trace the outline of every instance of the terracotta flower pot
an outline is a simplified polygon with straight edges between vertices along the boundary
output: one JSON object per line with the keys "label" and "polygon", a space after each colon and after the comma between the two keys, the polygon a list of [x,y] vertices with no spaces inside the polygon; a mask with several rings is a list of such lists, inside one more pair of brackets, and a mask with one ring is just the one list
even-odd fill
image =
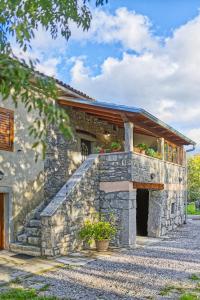
{"label": "terracotta flower pot", "polygon": [[113,147],[112,152],[120,152],[121,150],[121,148],[118,148],[114,149]]}
{"label": "terracotta flower pot", "polygon": [[141,155],[142,154],[146,154],[146,151],[144,150],[140,150]]}
{"label": "terracotta flower pot", "polygon": [[102,252],[107,251],[109,246],[109,242],[111,241],[107,240],[99,240],[101,241],[97,240],[94,242],[96,243],[96,247],[97,251]]}

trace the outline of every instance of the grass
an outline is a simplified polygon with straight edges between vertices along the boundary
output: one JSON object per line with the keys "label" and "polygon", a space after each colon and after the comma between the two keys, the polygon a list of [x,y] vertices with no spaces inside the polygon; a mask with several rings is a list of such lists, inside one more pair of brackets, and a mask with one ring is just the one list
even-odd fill
{"label": "grass", "polygon": [[171,286],[166,286],[160,291],[159,295],[163,296],[167,296],[172,293],[174,293],[177,295],[179,295],[179,300],[200,300],[200,279],[199,274],[191,274],[189,277],[190,280],[194,281],[194,285],[193,287]]}
{"label": "grass", "polygon": [[168,295],[168,294],[174,290],[176,288],[173,286],[168,286],[164,287],[160,292],[159,295],[164,296]]}
{"label": "grass", "polygon": [[189,279],[190,279],[194,281],[200,281],[200,277],[198,275],[194,274],[193,274],[191,275],[190,275]]}
{"label": "grass", "polygon": [[0,300],[58,300],[58,298],[54,297],[43,296],[39,296],[35,289],[27,289],[17,288],[15,289],[11,289],[8,291],[1,293],[0,294]]}
{"label": "grass", "polygon": [[200,298],[199,296],[192,293],[186,293],[180,296],[182,297],[178,298],[181,300],[199,300]]}
{"label": "grass", "polygon": [[48,290],[50,286],[50,284],[46,284],[38,290],[41,292],[43,292]]}
{"label": "grass", "polygon": [[195,204],[196,203],[192,202],[188,204],[187,209],[187,213],[190,215],[200,215],[200,210],[196,210],[195,205]]}

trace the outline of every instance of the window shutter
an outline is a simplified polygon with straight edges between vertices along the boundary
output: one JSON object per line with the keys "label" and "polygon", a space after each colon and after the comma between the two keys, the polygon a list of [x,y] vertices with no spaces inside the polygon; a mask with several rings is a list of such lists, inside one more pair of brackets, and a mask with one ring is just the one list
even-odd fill
{"label": "window shutter", "polygon": [[0,108],[0,150],[13,151],[13,147],[14,131],[14,114],[12,111],[2,108]]}

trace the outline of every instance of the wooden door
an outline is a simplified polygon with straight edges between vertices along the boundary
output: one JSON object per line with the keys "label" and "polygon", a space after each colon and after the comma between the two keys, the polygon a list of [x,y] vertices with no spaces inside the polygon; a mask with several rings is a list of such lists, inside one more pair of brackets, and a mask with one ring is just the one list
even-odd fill
{"label": "wooden door", "polygon": [[0,250],[4,249],[4,194],[0,193]]}

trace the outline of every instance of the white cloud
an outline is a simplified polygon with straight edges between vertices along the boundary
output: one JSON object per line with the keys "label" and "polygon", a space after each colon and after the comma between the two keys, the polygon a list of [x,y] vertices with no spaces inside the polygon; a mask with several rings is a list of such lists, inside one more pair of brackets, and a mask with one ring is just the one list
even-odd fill
{"label": "white cloud", "polygon": [[125,49],[133,49],[136,51],[140,51],[146,49],[151,49],[157,47],[157,39],[153,35],[151,31],[151,24],[148,18],[142,15],[137,14],[133,11],[129,11],[124,7],[117,9],[115,15],[111,15],[101,10],[95,10],[93,13],[93,17],[91,27],[88,31],[82,32],[82,30],[77,28],[75,24],[72,24],[72,35],[71,39],[76,40],[82,42],[90,40],[91,41],[101,43],[108,43],[121,42]]}
{"label": "white cloud", "polygon": [[[149,21],[146,17],[130,12],[123,8],[117,10],[115,16],[102,13],[99,14],[103,17],[101,22],[106,26],[95,27],[89,37],[99,41],[108,43],[119,42],[124,49],[124,53],[121,59],[114,57],[107,57],[101,66],[101,70],[98,75],[93,76],[85,61],[79,58],[75,61],[71,71],[71,84],[89,94],[101,100],[105,100],[129,105],[143,107],[165,121],[176,125],[186,133],[192,136],[195,141],[199,138],[197,127],[200,119],[200,32],[200,15],[174,31],[172,36],[165,40],[161,37],[154,37],[151,30],[151,25]],[[127,49],[138,51],[138,54],[131,54],[127,52]],[[95,22],[99,24],[98,18]]]}
{"label": "white cloud", "polygon": [[199,151],[200,149],[200,128],[194,128],[190,130],[187,132],[187,133],[190,138],[195,141],[196,141],[197,145],[196,146]]}

